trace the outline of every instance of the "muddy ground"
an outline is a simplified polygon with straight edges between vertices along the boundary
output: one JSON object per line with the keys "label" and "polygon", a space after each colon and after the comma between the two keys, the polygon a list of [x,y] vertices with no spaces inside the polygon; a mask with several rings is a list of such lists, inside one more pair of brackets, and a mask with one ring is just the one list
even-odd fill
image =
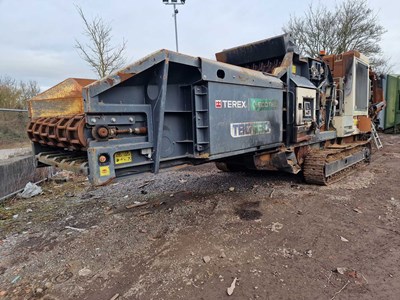
{"label": "muddy ground", "polygon": [[[303,183],[301,177],[278,173],[224,173],[217,170],[212,164],[164,171],[160,175],[144,174],[137,178],[118,182],[105,187],[93,189],[83,177],[64,183],[49,182],[43,185],[44,194],[27,200],[14,199],[0,206],[0,292],[4,299],[89,299],[93,300],[128,299],[400,299],[400,185],[400,136],[383,135],[384,149],[374,154],[371,164],[362,168],[342,181],[327,187],[314,186]],[[227,289],[236,277],[236,287],[231,296],[227,296]],[[138,202],[148,204],[131,208],[126,208]]]}

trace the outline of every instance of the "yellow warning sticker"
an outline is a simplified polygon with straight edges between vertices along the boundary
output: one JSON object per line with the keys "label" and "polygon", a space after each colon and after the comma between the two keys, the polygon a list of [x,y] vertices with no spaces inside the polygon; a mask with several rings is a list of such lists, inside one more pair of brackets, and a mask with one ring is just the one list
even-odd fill
{"label": "yellow warning sticker", "polygon": [[110,176],[110,170],[109,166],[100,166],[100,176]]}
{"label": "yellow warning sticker", "polygon": [[122,164],[132,162],[132,155],[131,151],[122,151],[124,152],[119,152],[115,153],[114,159],[115,157],[115,164]]}
{"label": "yellow warning sticker", "polygon": [[292,73],[295,74],[296,74],[297,70],[296,65],[292,65]]}

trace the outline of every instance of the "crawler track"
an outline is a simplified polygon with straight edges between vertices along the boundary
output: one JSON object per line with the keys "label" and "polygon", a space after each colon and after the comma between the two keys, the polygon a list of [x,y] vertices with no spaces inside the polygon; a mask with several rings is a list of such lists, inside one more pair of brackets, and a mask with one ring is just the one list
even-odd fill
{"label": "crawler track", "polygon": [[[338,181],[352,173],[361,165],[369,162],[370,158],[371,148],[370,142],[360,144],[343,149],[329,149],[318,151],[313,151],[307,156],[303,165],[303,172],[306,182],[311,184],[328,185]],[[363,159],[350,164],[343,169],[339,169],[334,173],[326,177],[326,168],[327,164],[344,159],[360,153],[363,155]]]}

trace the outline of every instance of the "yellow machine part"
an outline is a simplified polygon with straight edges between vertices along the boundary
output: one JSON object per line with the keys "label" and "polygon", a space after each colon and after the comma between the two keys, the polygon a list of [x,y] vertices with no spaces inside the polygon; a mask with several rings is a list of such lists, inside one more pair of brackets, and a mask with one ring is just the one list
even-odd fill
{"label": "yellow machine part", "polygon": [[78,115],[84,113],[82,90],[82,88],[96,81],[91,79],[69,78],[33,98],[28,101],[28,109],[30,118],[33,119],[53,117],[58,117]]}

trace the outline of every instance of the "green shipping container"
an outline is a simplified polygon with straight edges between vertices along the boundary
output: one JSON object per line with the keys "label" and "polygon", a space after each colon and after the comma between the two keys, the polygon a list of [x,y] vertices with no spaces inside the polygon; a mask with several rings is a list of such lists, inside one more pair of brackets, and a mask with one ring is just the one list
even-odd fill
{"label": "green shipping container", "polygon": [[386,98],[385,118],[384,125],[385,130],[393,128],[396,133],[396,128],[400,123],[400,75],[387,75]]}

